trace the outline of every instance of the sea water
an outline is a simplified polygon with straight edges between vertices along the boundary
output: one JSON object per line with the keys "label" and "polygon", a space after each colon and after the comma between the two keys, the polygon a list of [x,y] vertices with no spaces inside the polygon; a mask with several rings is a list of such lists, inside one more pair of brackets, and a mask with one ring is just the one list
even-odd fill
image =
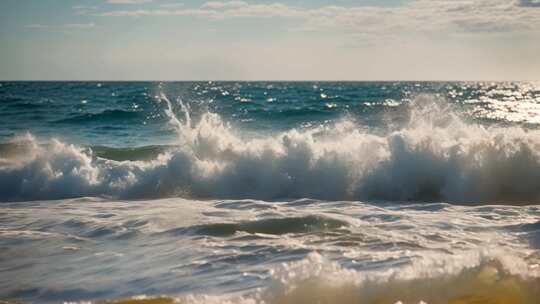
{"label": "sea water", "polygon": [[0,300],[43,303],[126,300],[191,303],[434,303],[465,304],[540,303],[540,83],[524,82],[491,83],[477,82],[103,82],[1,82],[0,93]]}

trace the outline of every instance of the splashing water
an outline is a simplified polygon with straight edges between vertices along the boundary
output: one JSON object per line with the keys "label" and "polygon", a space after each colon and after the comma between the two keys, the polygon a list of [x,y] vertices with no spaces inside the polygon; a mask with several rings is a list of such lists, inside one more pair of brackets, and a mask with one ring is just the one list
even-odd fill
{"label": "splashing water", "polygon": [[[430,96],[422,96],[410,105],[410,120],[403,128],[380,135],[367,131],[348,119],[329,125],[288,131],[259,138],[242,137],[216,113],[204,113],[197,123],[192,123],[188,107],[178,100],[184,117],[183,123],[174,115],[171,101],[162,93],[160,99],[165,102],[170,124],[177,130],[181,144],[149,161],[119,162],[94,157],[82,148],[51,139],[45,146],[38,145],[32,136],[24,138],[30,148],[23,159],[17,154],[17,161],[5,157],[0,173],[0,179],[4,188],[0,193],[2,200],[44,199],[83,196],[110,196],[131,198],[164,197],[182,194],[196,198],[244,198],[271,199],[307,197],[334,200],[354,200],[358,199],[404,201],[412,200],[466,202],[511,203],[539,202],[540,158],[540,132],[513,127],[507,128],[488,127],[465,123],[445,107],[432,101]],[[15,139],[10,145],[21,145],[21,140]]]}
{"label": "splashing water", "polygon": [[0,294],[4,297],[51,303],[66,301],[124,298],[136,294],[156,295],[167,294],[161,301],[187,303],[384,303],[475,304],[505,303],[536,304],[540,290],[540,258],[536,244],[525,240],[538,240],[538,207],[492,206],[473,207],[438,204],[391,205],[307,200],[271,203],[251,200],[231,201],[199,201],[176,199],[141,201],[114,201],[87,198],[68,200],[1,204],[0,209],[0,245],[11,244],[0,262],[5,275],[0,280]]}
{"label": "splashing water", "polygon": [[[382,114],[355,115],[352,103],[342,101],[341,85],[333,84],[334,91],[310,85],[306,90],[325,100],[323,104],[282,101],[291,92],[302,97],[304,84],[293,84],[280,96],[271,90],[280,84],[249,84],[260,88],[265,99],[272,98],[272,104],[258,109],[256,89],[239,95],[234,84],[192,84],[202,92],[216,92],[228,102],[201,112],[190,98],[160,91],[148,104],[126,106],[107,99],[106,110],[97,98],[85,97],[86,102],[75,106],[76,114],[51,121],[55,125],[84,125],[85,129],[127,128],[132,136],[146,129],[130,129],[154,105],[159,127],[175,141],[161,145],[144,136],[144,146],[81,145],[69,139],[26,134],[0,143],[0,299],[45,303],[72,301],[103,301],[123,303],[247,303],[486,304],[537,304],[540,295],[539,216],[540,186],[540,130],[517,125],[492,125],[469,119],[464,107],[431,94],[384,102]],[[33,104],[23,104],[12,96],[0,111],[41,109]],[[245,124],[264,124],[266,115],[278,117],[282,128],[248,129]],[[142,90],[123,98],[122,87],[105,83],[98,90],[119,90],[114,95],[131,103]],[[348,106],[351,112],[325,122],[325,116]],[[93,113],[79,113],[78,108],[96,106]],[[362,110],[371,111],[376,105],[364,103]],[[307,122],[288,127],[287,120]],[[536,98],[534,87],[526,93]],[[149,119],[147,127],[157,129]],[[252,122],[240,121],[247,116]]]}

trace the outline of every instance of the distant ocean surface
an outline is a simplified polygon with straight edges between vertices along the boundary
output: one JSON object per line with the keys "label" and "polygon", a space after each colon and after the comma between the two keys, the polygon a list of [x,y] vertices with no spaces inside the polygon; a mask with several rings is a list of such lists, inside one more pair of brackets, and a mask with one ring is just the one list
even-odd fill
{"label": "distant ocean surface", "polygon": [[128,299],[159,303],[280,303],[455,304],[539,304],[540,295],[540,82],[61,82],[0,82],[0,300],[42,303],[122,300]]}

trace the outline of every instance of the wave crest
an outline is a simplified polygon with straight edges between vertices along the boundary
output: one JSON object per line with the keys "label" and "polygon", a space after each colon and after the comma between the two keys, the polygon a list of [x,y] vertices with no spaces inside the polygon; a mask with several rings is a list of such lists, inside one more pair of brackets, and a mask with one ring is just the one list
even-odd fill
{"label": "wave crest", "polygon": [[198,198],[250,198],[266,200],[307,197],[332,200],[366,200],[478,202],[501,203],[531,203],[540,201],[540,131],[517,128],[489,128],[476,124],[465,123],[443,104],[432,101],[431,97],[421,96],[410,106],[408,124],[395,130],[384,132],[367,130],[346,119],[334,124],[307,129],[294,129],[278,134],[248,138],[223,121],[219,115],[207,112],[195,124],[189,115],[189,108],[179,101],[179,105],[185,116],[181,121],[173,113],[174,104],[164,95],[160,99],[166,106],[166,112],[179,135],[178,144],[148,161],[117,161],[96,157],[96,152],[52,139],[42,146],[31,136],[25,138],[27,149],[20,153],[1,153],[0,161],[0,200],[50,199],[85,196],[111,196],[121,198],[145,198],[181,195]]}
{"label": "wave crest", "polygon": [[440,260],[435,257],[430,261],[410,266],[406,269],[390,270],[380,275],[371,275],[340,267],[337,263],[328,261],[318,254],[312,253],[304,260],[297,262],[284,264],[280,267],[271,270],[273,282],[270,288],[243,296],[225,295],[220,296],[206,295],[189,295],[176,298],[168,297],[155,298],[143,296],[112,302],[117,304],[132,303],[239,303],[251,304],[260,303],[285,304],[322,303],[330,304],[335,303],[374,303],[477,304],[535,304],[540,294],[538,277],[528,276],[526,270],[522,273],[512,267],[512,262],[505,263],[505,259],[477,254],[465,255],[460,259]]}

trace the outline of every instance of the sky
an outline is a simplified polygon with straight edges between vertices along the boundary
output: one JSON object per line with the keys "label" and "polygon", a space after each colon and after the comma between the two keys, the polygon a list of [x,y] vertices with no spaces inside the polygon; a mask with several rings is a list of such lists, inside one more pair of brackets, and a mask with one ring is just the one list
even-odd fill
{"label": "sky", "polygon": [[337,0],[243,0],[220,1],[162,0],[0,0],[0,80],[540,80],[540,0]]}

